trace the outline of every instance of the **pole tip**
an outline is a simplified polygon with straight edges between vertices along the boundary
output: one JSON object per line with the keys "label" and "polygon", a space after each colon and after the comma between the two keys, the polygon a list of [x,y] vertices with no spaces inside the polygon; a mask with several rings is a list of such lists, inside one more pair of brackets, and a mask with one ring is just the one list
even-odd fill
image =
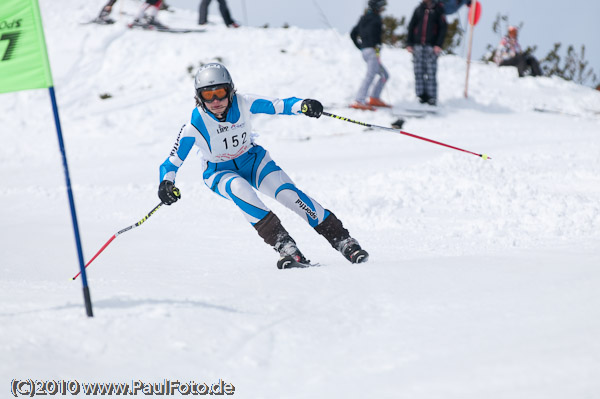
{"label": "pole tip", "polygon": [[485,160],[487,160],[489,158],[486,154],[482,154],[481,157]]}

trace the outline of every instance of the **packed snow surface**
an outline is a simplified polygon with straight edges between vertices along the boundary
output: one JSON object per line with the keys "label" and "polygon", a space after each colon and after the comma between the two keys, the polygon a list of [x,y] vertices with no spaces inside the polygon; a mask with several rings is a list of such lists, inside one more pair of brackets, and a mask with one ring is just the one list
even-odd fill
{"label": "packed snow surface", "polygon": [[[439,113],[421,118],[405,118],[404,131],[491,157],[486,159],[404,135],[329,118],[259,115],[254,122],[259,142],[303,190],[333,211],[372,257],[367,264],[352,265],[293,213],[265,197],[307,257],[322,267],[283,271],[276,269],[277,254],[265,245],[234,205],[211,192],[202,181],[201,161],[192,153],[176,177],[183,199],[170,207],[163,206],[142,225],[117,237],[87,270],[95,318],[86,318],[80,280],[69,281],[79,270],[63,169],[47,90],[1,94],[0,165],[3,171],[0,192],[0,390],[6,398],[14,379],[92,382],[228,382],[239,398],[405,398],[417,399],[598,398],[600,391],[600,92],[555,78],[518,78],[515,70],[477,62],[471,64],[467,99],[464,95],[466,60],[451,55],[439,59]],[[124,2],[116,25],[81,25],[100,10],[88,2],[40,0],[86,263],[114,233],[140,220],[157,204],[158,170],[193,108],[193,74],[200,64],[218,60],[228,66],[239,92],[279,97],[317,98],[330,113],[388,128],[403,108],[416,107],[411,55],[401,48],[383,48],[382,61],[391,74],[383,96],[395,109],[366,112],[348,109],[367,68],[346,31],[242,28],[226,29],[215,14],[204,33],[173,34],[127,29],[138,2]],[[163,23],[177,27],[195,27],[196,12],[175,9],[158,15]]]}

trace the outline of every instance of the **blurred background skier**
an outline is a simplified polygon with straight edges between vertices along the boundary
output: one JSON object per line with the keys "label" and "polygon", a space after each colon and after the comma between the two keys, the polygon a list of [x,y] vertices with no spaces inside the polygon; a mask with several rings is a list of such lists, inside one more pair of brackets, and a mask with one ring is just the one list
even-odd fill
{"label": "blurred background skier", "polygon": [[423,0],[414,11],[408,26],[407,43],[406,50],[413,54],[413,64],[415,79],[415,91],[420,103],[426,103],[430,105],[437,105],[437,64],[438,56],[440,55],[447,31],[447,25],[443,3],[432,0]]}
{"label": "blurred background skier", "polygon": [[532,55],[528,53],[524,53],[518,41],[518,28],[514,26],[509,26],[507,30],[507,34],[502,38],[494,54],[494,61],[500,66],[513,66],[517,67],[519,77],[523,77],[529,70],[530,76],[540,76],[542,73],[538,60]]}
{"label": "blurred background skier", "polygon": [[[367,65],[367,71],[354,101],[350,106],[352,108],[366,110],[374,110],[374,107],[391,107],[380,99],[381,93],[389,77],[389,74],[382,64],[380,58],[380,50],[382,42],[382,20],[381,15],[387,3],[387,0],[369,0],[367,9],[351,32],[350,36],[356,47],[360,49],[363,57]],[[373,86],[373,83],[378,75],[379,77]],[[370,88],[370,95],[367,100],[368,93]]]}

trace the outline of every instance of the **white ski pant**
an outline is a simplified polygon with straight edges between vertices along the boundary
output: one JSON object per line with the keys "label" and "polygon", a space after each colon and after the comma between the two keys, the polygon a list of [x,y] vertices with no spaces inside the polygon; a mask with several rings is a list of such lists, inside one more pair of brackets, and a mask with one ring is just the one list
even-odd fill
{"label": "white ski pant", "polygon": [[242,212],[246,219],[253,225],[265,217],[271,211],[260,199],[256,193],[259,192],[273,198],[296,213],[314,228],[324,220],[329,214],[319,203],[297,188],[291,179],[271,158],[268,152],[262,146],[254,145],[249,151],[239,157],[229,161],[216,163],[208,162],[203,175],[205,184],[217,194],[234,202]]}

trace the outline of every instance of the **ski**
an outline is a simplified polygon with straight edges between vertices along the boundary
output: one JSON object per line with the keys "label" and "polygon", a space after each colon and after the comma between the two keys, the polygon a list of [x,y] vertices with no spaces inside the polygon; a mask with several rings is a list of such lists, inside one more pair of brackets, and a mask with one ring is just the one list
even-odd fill
{"label": "ski", "polygon": [[429,114],[430,115],[437,115],[438,111],[437,109],[425,108],[403,108],[401,109],[394,110],[394,111],[411,113],[416,114],[420,114],[425,115]]}
{"label": "ski", "polygon": [[159,26],[151,24],[129,24],[129,28],[141,29],[146,30],[159,32],[178,33],[196,33],[205,32],[205,29],[187,28],[171,28],[164,26]]}
{"label": "ski", "polygon": [[92,24],[107,25],[109,25],[114,24],[116,21],[112,19],[108,19],[94,18],[94,19],[84,22],[79,23],[82,25]]}
{"label": "ski", "polygon": [[581,116],[576,114],[565,112],[561,110],[553,109],[549,109],[545,108],[535,107],[533,110],[537,112],[544,113],[558,114],[562,115],[578,117]]}
{"label": "ski", "polygon": [[411,112],[405,111],[393,111],[393,116],[401,118],[403,117],[406,118],[424,118],[429,115],[428,114],[424,113]]}
{"label": "ski", "polygon": [[198,33],[205,32],[205,29],[184,28],[156,28],[158,29],[153,29],[159,32],[180,33]]}
{"label": "ski", "polygon": [[292,256],[288,256],[281,258],[277,263],[277,268],[281,270],[286,269],[298,268],[302,268],[315,267],[320,266],[320,264],[307,262],[305,263],[296,261]]}
{"label": "ski", "polygon": [[397,117],[416,118],[425,118],[429,116],[434,116],[438,114],[438,109],[418,108],[395,107],[389,110],[393,115]]}

